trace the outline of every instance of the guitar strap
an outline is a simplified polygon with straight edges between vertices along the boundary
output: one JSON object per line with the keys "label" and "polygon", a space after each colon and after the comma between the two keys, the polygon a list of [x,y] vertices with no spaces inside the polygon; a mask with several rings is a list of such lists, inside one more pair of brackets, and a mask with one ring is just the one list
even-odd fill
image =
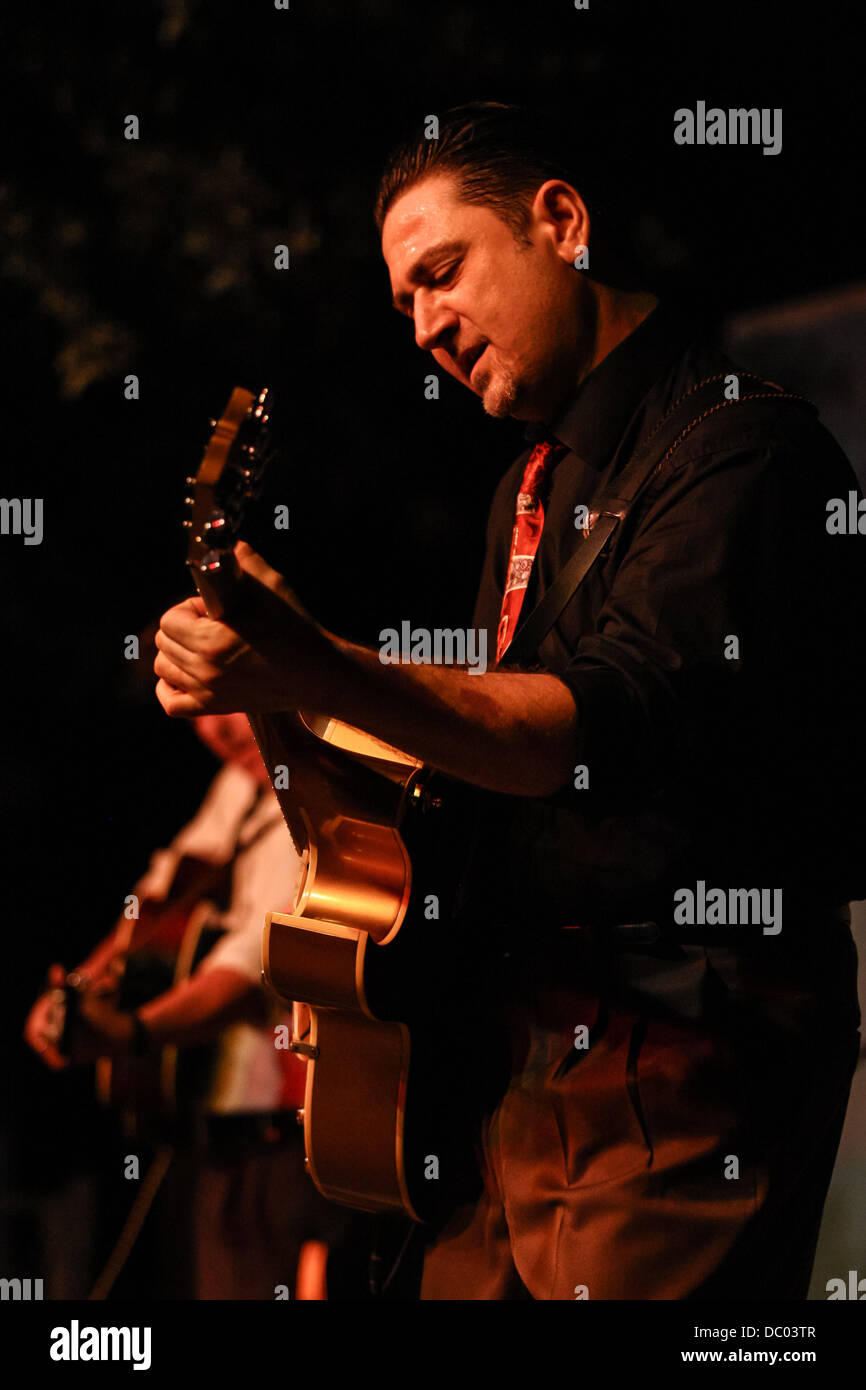
{"label": "guitar strap", "polygon": [[817,415],[817,408],[806,397],[790,392],[751,373],[739,371],[736,378],[754,381],[757,387],[739,398],[719,398],[727,374],[718,374],[704,379],[676,401],[650,432],[626,467],[611,480],[616,493],[603,490],[594,497],[589,508],[589,520],[573,554],[548,590],[518,629],[497,670],[537,661],[538,649],[596,562],[609,546],[614,536],[624,523],[632,508],[683,442],[703,421],[725,408],[742,408],[748,401],[769,399],[794,402],[805,406]]}

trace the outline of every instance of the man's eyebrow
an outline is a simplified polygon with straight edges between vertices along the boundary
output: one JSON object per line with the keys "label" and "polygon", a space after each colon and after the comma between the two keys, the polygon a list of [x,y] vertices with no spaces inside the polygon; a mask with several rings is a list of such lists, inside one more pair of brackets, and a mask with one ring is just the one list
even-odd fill
{"label": "man's eyebrow", "polygon": [[[420,282],[433,264],[444,255],[454,252],[462,252],[465,248],[463,241],[451,239],[441,241],[427,248],[409,269],[406,274],[406,278],[410,284],[416,284]],[[392,301],[393,307],[399,311],[406,302],[409,297],[404,291],[393,296]]]}

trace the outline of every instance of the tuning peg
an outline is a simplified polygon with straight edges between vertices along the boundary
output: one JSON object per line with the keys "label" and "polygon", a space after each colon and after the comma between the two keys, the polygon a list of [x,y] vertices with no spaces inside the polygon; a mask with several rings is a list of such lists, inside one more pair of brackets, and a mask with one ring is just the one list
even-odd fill
{"label": "tuning peg", "polygon": [[189,475],[184,479],[186,487],[192,487],[196,485],[197,480],[194,475]]}
{"label": "tuning peg", "polygon": [[221,569],[222,565],[222,557],[217,551],[209,551],[198,565],[199,570],[204,573],[212,573]]}
{"label": "tuning peg", "polygon": [[183,500],[183,505],[186,507],[192,508],[194,504],[194,499],[190,496],[186,496]]}
{"label": "tuning peg", "polygon": [[209,418],[209,427],[212,429],[216,428],[217,422],[216,418]]}
{"label": "tuning peg", "polygon": [[191,530],[193,525],[193,521],[186,519],[182,521],[182,526],[184,529]]}

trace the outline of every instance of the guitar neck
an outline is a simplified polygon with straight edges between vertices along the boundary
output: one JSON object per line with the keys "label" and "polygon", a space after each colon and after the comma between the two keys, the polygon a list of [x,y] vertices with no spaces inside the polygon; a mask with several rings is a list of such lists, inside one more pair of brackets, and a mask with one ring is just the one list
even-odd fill
{"label": "guitar neck", "polygon": [[[372,802],[385,824],[393,819],[393,804],[403,785],[422,764],[380,741],[328,717],[287,710],[273,713],[247,715],[268,775],[299,854],[308,846],[311,823],[333,814],[334,788],[339,787],[343,816],[365,818]],[[237,386],[214,430],[195,478],[186,479],[192,493],[186,500],[191,516],[184,522],[190,534],[187,563],[209,616],[233,626],[243,594],[243,577],[233,549],[243,524],[247,499],[255,497],[261,476],[270,456],[267,427],[268,392],[257,395]]]}
{"label": "guitar neck", "polygon": [[198,592],[205,604],[208,616],[216,620],[225,621],[237,596],[240,579],[240,569],[233,552],[224,552],[215,557],[207,569],[191,560],[187,561]]}

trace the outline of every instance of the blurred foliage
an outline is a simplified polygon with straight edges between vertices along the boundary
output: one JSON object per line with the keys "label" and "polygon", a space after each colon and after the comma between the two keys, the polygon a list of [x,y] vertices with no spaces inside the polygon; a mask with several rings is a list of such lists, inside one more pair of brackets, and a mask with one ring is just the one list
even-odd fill
{"label": "blurred foliage", "polygon": [[[803,262],[778,235],[783,200],[808,170],[812,192],[822,172],[821,139],[802,125],[820,111],[838,164],[847,126],[835,118],[836,86],[820,62],[836,39],[827,14],[810,50],[770,66],[774,38],[763,42],[751,15],[748,44],[742,44],[737,4],[715,25],[686,5],[650,7],[613,1],[579,12],[566,0],[517,7],[445,2],[416,11],[397,0],[292,0],[290,11],[278,11],[266,0],[136,0],[125,5],[41,6],[6,18],[7,123],[18,132],[0,205],[3,246],[0,274],[8,285],[26,288],[32,307],[52,325],[59,390],[69,400],[126,369],[142,348],[164,334],[168,313],[175,342],[205,355],[216,322],[232,337],[238,358],[277,337],[286,311],[304,320],[311,355],[331,350],[340,315],[329,312],[345,266],[367,274],[376,253],[369,212],[378,165],[401,128],[456,100],[485,95],[546,105],[575,127],[575,140],[602,157],[612,195],[651,280],[689,296],[702,281],[711,301],[741,304],[767,293],[766,262],[775,253],[781,289]],[[675,151],[671,137],[672,109],[696,98],[777,105],[784,89],[787,101],[784,154],[763,160],[758,151]],[[285,242],[303,273],[276,287],[272,248]],[[837,273],[831,257],[809,263],[819,283]],[[123,118],[132,112],[141,122],[139,141],[123,139]],[[806,99],[798,77],[807,69],[817,102]]]}

